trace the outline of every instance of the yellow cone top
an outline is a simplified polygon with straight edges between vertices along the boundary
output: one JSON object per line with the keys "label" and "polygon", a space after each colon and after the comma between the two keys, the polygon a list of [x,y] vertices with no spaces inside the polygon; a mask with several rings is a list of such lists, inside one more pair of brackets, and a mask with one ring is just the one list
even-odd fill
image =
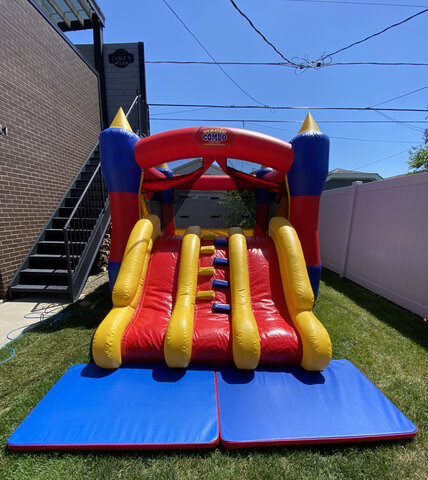
{"label": "yellow cone top", "polygon": [[128,130],[132,132],[132,129],[128,121],[122,108],[120,107],[115,116],[110,126],[111,129],[111,127],[122,128]]}
{"label": "yellow cone top", "polygon": [[320,130],[315,121],[310,113],[308,113],[303,123],[301,128],[298,133],[299,134],[300,134],[312,131],[320,132]]}

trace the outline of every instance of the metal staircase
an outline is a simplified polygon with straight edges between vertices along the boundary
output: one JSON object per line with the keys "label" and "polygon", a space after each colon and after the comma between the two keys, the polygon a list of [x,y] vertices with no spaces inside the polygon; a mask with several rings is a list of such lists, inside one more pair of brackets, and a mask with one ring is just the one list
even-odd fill
{"label": "metal staircase", "polygon": [[78,298],[82,290],[96,255],[110,222],[110,212],[107,189],[102,176],[98,143],[91,153],[70,187],[11,282],[9,288],[9,295],[14,298],[24,293],[34,293],[66,296],[73,301]]}

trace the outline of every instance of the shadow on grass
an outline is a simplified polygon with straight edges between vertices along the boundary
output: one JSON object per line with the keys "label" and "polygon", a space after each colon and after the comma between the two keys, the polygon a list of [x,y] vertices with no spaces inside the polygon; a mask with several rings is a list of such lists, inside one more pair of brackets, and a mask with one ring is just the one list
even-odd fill
{"label": "shadow on grass", "polygon": [[187,458],[198,457],[201,461],[217,453],[233,458],[240,459],[245,459],[249,456],[256,455],[312,454],[319,455],[326,457],[337,455],[344,455],[357,451],[361,452],[374,451],[378,449],[395,447],[399,448],[403,446],[410,445],[415,439],[399,439],[401,440],[375,441],[370,441],[347,443],[339,443],[319,445],[304,445],[270,446],[233,449],[229,449],[223,446],[221,442],[215,447],[206,449],[164,449],[152,450],[138,449],[133,450],[119,449],[67,450],[12,451],[6,445],[3,450],[5,456],[32,456],[36,455],[53,456],[56,458],[67,457],[70,455],[78,455],[95,457],[115,457],[124,458],[143,457],[148,460],[155,460],[161,458],[171,458],[178,457]]}
{"label": "shadow on grass", "polygon": [[387,324],[417,344],[428,350],[428,324],[420,317],[402,308],[345,278],[341,278],[336,274],[330,271],[323,269],[322,276],[322,281],[328,286],[346,296],[360,307],[367,311],[381,321]]}
{"label": "shadow on grass", "polygon": [[412,438],[410,439],[402,439],[379,441],[342,442],[326,444],[312,444],[273,446],[261,446],[248,448],[234,449],[228,449],[220,443],[217,448],[229,456],[240,457],[245,457],[254,454],[282,454],[286,453],[295,454],[303,453],[314,454],[319,454],[325,457],[340,454],[346,454],[357,451],[363,452],[375,450],[381,448],[399,447],[409,445],[415,440]]}
{"label": "shadow on grass", "polygon": [[105,283],[89,294],[82,299],[75,302],[69,305],[58,313],[44,320],[41,324],[34,327],[32,331],[39,333],[50,333],[68,328],[76,328],[93,329],[97,327],[108,313],[112,307],[111,296],[108,283]]}

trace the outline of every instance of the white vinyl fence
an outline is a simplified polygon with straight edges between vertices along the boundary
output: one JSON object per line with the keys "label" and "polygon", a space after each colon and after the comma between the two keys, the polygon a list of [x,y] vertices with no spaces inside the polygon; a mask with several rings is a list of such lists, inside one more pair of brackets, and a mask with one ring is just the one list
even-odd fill
{"label": "white vinyl fence", "polygon": [[356,182],[351,186],[322,192],[319,225],[321,257],[323,266],[355,282],[424,318],[428,318],[428,173],[421,173],[369,183]]}

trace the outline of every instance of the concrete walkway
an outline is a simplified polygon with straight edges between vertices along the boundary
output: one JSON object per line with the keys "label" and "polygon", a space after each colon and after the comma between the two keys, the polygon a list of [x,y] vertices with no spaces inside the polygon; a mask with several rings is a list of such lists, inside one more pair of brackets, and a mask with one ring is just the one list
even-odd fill
{"label": "concrete walkway", "polygon": [[[13,301],[5,301],[0,304],[0,348],[17,337],[22,333],[32,328],[42,321],[58,313],[69,304],[65,301],[60,303],[57,298],[48,298],[47,296],[35,295],[27,295]],[[82,298],[93,291],[104,283],[108,281],[108,275],[106,273],[89,277],[80,298]]]}
{"label": "concrete walkway", "polygon": [[1,347],[27,330],[32,328],[41,321],[57,313],[65,307],[68,303],[60,303],[56,300],[30,295],[32,296],[26,296],[14,301],[6,301],[0,304],[0,347]]}

